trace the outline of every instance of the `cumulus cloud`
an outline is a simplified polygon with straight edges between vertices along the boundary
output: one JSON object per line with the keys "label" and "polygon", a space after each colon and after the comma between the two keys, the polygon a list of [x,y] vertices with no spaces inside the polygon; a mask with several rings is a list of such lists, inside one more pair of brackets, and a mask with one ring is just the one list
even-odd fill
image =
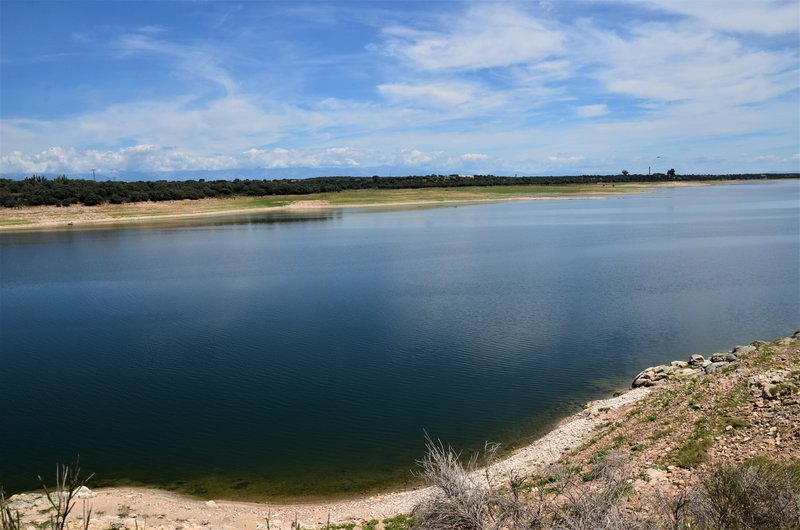
{"label": "cumulus cloud", "polygon": [[552,155],[547,157],[547,160],[550,162],[560,164],[570,164],[583,161],[586,158],[583,156],[568,156]]}
{"label": "cumulus cloud", "polygon": [[265,150],[252,148],[244,152],[242,158],[238,160],[240,167],[286,168],[291,167],[356,167],[360,165],[357,159],[367,156],[369,154],[345,147],[339,147],[317,150],[292,150],[279,147],[269,150]]}
{"label": "cumulus cloud", "polygon": [[[345,146],[324,148],[292,149],[281,147],[267,149],[251,148],[234,155],[220,155],[208,156],[185,150],[148,144],[141,144],[112,150],[78,149],[73,148],[53,147],[34,154],[25,154],[17,150],[0,157],[0,173],[13,174],[34,174],[89,173],[94,169],[101,173],[112,174],[120,172],[173,172],[203,170],[302,168],[325,168],[338,167],[343,169],[383,165],[402,166],[412,168],[434,163],[451,166],[451,161],[443,151],[429,152],[414,148],[408,148],[389,151],[359,149]],[[461,157],[466,161],[483,160],[485,155],[475,155]]]}
{"label": "cumulus cloud", "polygon": [[232,157],[222,155],[214,156],[202,156],[179,149],[143,144],[112,150],[99,150],[91,149],[79,150],[74,148],[52,147],[37,153],[28,155],[18,151],[0,157],[0,172],[5,173],[47,174],[64,173],[87,173],[95,169],[101,172],[111,173],[128,171],[149,172],[165,172],[197,169],[201,168],[210,170],[236,167],[237,161]]}
{"label": "cumulus cloud", "polygon": [[466,153],[461,155],[461,160],[472,162],[476,162],[488,160],[489,156],[485,154],[475,153]]}

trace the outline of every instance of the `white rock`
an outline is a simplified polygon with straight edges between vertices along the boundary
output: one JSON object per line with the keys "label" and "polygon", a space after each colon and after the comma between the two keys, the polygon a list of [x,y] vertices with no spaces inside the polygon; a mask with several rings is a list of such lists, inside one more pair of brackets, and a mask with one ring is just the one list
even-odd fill
{"label": "white rock", "polygon": [[89,489],[89,488],[85,486],[81,486],[76,492],[76,497],[79,499],[84,499],[93,498],[97,495]]}
{"label": "white rock", "polygon": [[217,506],[217,504],[214,500],[210,500],[205,503],[207,507],[214,508],[218,507]]}

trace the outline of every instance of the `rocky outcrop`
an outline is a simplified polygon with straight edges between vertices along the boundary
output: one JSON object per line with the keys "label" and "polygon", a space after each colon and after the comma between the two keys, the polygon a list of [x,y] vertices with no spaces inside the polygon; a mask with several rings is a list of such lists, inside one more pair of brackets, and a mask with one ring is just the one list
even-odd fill
{"label": "rocky outcrop", "polygon": [[[655,386],[664,381],[672,379],[682,379],[696,377],[717,372],[722,370],[740,358],[751,354],[757,350],[757,346],[762,341],[757,341],[748,345],[738,345],[728,352],[713,353],[708,360],[701,354],[692,354],[687,361],[673,361],[668,365],[661,365],[645,369],[636,376],[631,384],[632,388]],[[793,337],[796,338],[800,337],[800,332],[796,332]]]}

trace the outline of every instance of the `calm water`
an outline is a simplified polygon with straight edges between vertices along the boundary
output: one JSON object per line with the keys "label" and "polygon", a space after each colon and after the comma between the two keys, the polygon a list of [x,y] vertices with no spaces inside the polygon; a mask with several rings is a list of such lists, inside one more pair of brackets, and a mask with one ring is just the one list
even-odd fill
{"label": "calm water", "polygon": [[512,443],[530,439],[581,402],[625,387],[641,368],[688,355],[727,349],[737,343],[786,335],[800,327],[800,184],[796,181],[661,190],[653,194],[600,200],[540,201],[392,211],[349,211],[240,218],[215,225],[0,235],[1,392],[0,480],[9,491],[36,486],[36,477],[80,453],[84,469],[97,473],[94,484],[113,481],[145,482],[216,497],[346,493],[406,481],[424,446],[424,430],[465,451],[491,440]]}

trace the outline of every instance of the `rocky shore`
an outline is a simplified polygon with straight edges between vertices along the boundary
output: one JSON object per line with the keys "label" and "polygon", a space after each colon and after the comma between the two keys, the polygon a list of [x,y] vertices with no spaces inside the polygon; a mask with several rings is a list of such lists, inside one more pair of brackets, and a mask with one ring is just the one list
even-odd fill
{"label": "rocky shore", "polygon": [[[635,377],[632,384],[632,388],[655,386],[661,382],[672,379],[693,378],[700,375],[713,373],[725,367],[730,363],[734,362],[740,357],[752,353],[757,349],[754,344],[748,345],[738,345],[728,352],[714,353],[707,360],[703,355],[693,354],[685,361],[679,360],[673,361],[668,365],[662,365],[646,368]],[[786,340],[791,340],[787,336]],[[755,341],[758,343],[763,341]]]}
{"label": "rocky shore", "polygon": [[[632,468],[630,510],[642,509],[637,500],[654,495],[675,495],[697,481],[706,466],[737,463],[760,457],[778,461],[800,457],[800,331],[772,342],[758,341],[709,355],[692,354],[687,360],[648,368],[634,378],[633,389],[619,396],[589,403],[584,410],[564,420],[556,429],[491,467],[492,475],[499,481],[511,471],[518,475],[533,478],[555,462],[576,469],[590,470],[592,462],[612,451],[621,453]],[[433,492],[429,487],[358,499],[323,503],[274,504],[192,499],[163,491],[131,488],[111,488],[92,491],[87,488],[78,492],[79,504],[71,516],[73,528],[80,525],[80,502],[93,507],[89,528],[93,530],[148,528],[163,530],[249,528],[259,530],[330,527],[346,529],[393,528],[390,518],[407,512]],[[18,511],[25,529],[39,528],[49,515],[47,499],[40,493],[25,493],[11,496],[8,507],[12,512]]]}

